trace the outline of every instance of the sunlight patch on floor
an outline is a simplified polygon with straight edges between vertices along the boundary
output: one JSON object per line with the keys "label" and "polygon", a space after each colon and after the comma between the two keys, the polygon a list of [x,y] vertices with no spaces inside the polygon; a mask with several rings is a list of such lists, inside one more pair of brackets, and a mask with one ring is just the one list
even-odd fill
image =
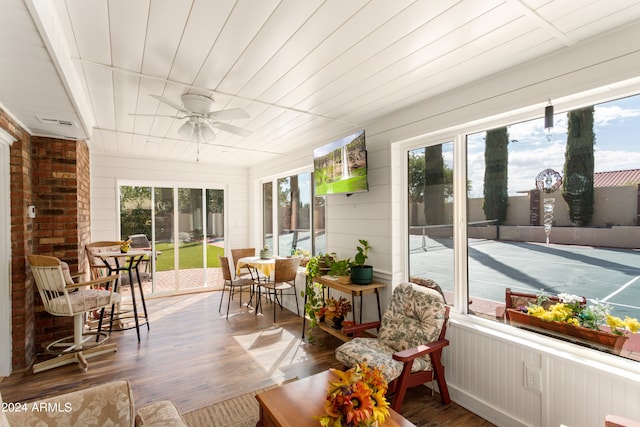
{"label": "sunlight patch on floor", "polygon": [[280,369],[301,361],[307,357],[307,353],[300,347],[304,343],[301,339],[275,324],[268,329],[249,334],[234,336],[235,341],[253,358],[254,362],[272,376],[285,377]]}

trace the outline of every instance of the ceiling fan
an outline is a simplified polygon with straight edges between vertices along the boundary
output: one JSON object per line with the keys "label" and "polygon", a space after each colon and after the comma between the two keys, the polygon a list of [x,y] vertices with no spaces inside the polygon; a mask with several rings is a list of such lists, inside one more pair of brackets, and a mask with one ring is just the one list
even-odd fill
{"label": "ceiling fan", "polygon": [[250,117],[244,110],[236,108],[232,109],[213,111],[214,100],[211,96],[187,92],[181,95],[182,105],[168,99],[162,96],[151,94],[151,96],[161,102],[174,108],[184,115],[134,114],[140,116],[170,117],[177,119],[188,119],[177,131],[180,137],[188,141],[198,142],[205,142],[213,140],[216,136],[214,128],[241,136],[249,136],[252,132],[248,129],[221,122],[221,120],[228,120],[245,119]]}

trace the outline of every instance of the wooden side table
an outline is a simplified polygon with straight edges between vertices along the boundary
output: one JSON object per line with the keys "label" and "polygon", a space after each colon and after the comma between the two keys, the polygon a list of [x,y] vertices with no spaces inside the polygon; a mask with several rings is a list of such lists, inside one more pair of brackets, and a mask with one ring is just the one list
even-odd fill
{"label": "wooden side table", "polygon": [[[324,414],[323,406],[326,398],[329,380],[336,381],[338,377],[328,370],[318,374],[289,383],[266,391],[256,395],[260,408],[260,417],[256,427],[318,427],[319,421],[313,416],[320,416]],[[380,427],[415,427],[415,425],[395,411],[389,408],[390,415]]]}

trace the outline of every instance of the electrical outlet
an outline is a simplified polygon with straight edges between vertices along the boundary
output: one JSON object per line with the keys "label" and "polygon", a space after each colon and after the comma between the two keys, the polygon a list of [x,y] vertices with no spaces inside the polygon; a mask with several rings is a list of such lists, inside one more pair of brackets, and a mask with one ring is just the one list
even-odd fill
{"label": "electrical outlet", "polygon": [[524,386],[525,388],[538,393],[542,393],[542,371],[540,367],[535,366],[528,364],[526,361],[524,364]]}

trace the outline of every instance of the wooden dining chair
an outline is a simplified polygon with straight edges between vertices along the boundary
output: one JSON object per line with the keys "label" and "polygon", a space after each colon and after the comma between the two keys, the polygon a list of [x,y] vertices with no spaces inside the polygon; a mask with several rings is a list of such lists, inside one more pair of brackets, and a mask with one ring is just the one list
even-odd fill
{"label": "wooden dining chair", "polygon": [[256,314],[261,303],[261,289],[264,289],[267,297],[272,296],[273,300],[273,321],[276,322],[276,305],[280,306],[281,310],[283,309],[282,302],[283,295],[291,295],[295,298],[297,315],[299,315],[299,307],[295,282],[301,257],[292,257],[290,258],[279,258],[275,259],[274,281],[270,282],[266,282],[258,281],[258,301],[256,304]]}
{"label": "wooden dining chair", "polygon": [[[234,276],[237,280],[237,278],[251,279],[253,280],[257,279],[257,272],[252,270],[248,265],[240,266],[237,265],[239,259],[247,257],[251,257],[256,256],[256,248],[237,248],[235,249],[231,249],[231,253],[233,261],[233,265],[237,268],[234,268]],[[238,275],[238,270],[240,272]]]}
{"label": "wooden dining chair", "polygon": [[242,307],[242,292],[248,287],[250,291],[250,295],[253,295],[255,282],[253,279],[243,278],[234,279],[231,273],[228,257],[218,256],[223,274],[224,281],[221,299],[220,301],[219,312],[221,311],[222,304],[224,297],[225,289],[229,289],[226,318],[228,318],[230,302],[237,291],[240,295],[240,307]]}

